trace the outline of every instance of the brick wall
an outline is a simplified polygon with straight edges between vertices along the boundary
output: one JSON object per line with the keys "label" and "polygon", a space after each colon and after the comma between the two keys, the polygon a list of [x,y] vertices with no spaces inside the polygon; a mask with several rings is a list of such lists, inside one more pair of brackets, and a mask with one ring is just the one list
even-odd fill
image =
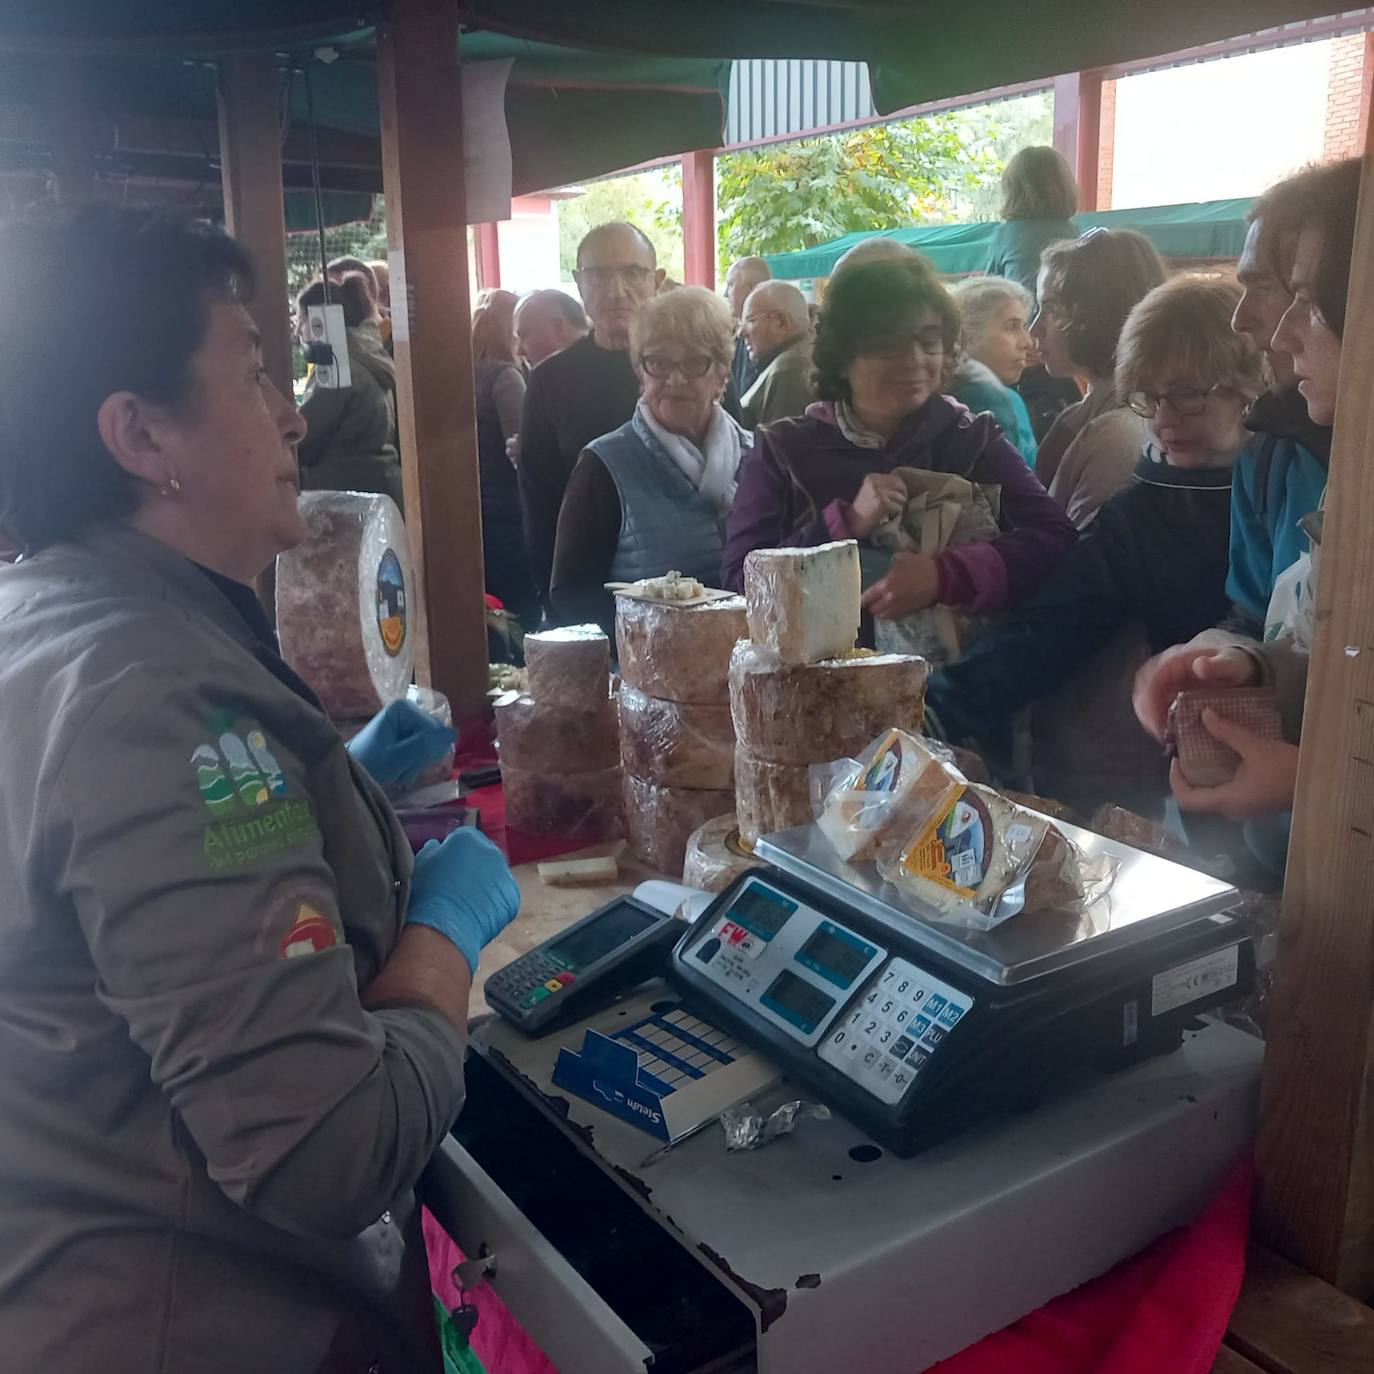
{"label": "brick wall", "polygon": [[1362,33],[1331,39],[1322,160],[1331,161],[1360,154],[1363,150],[1368,120],[1366,73],[1371,64],[1374,35]]}
{"label": "brick wall", "polygon": [[1112,200],[1115,142],[1117,81],[1107,80],[1102,83],[1098,167],[1097,209],[1105,211],[1112,209]]}

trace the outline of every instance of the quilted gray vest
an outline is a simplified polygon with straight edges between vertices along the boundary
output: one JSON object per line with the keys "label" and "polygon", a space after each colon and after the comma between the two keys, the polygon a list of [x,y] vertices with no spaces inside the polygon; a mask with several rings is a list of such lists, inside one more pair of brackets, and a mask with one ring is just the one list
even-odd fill
{"label": "quilted gray vest", "polygon": [[617,486],[622,512],[621,530],[609,580],[631,582],[677,570],[710,586],[719,585],[723,548],[723,523],[712,502],[702,496],[637,415],[624,425],[586,445],[600,458]]}

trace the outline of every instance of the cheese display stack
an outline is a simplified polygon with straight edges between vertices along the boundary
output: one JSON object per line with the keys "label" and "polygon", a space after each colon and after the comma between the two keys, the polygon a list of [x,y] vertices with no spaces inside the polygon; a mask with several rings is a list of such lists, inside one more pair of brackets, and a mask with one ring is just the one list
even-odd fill
{"label": "cheese display stack", "polygon": [[927,668],[923,659],[904,655],[878,655],[854,648],[860,626],[860,575],[857,543],[845,541],[804,549],[757,550],[744,562],[749,639],[734,647],[730,669],[730,703],[736,740],[735,773],[739,830],[744,841],[751,845],[759,836],[810,823],[814,818],[810,766],[857,755],[883,730],[892,727],[919,733],[923,720]]}
{"label": "cheese display stack", "polygon": [[687,603],[644,599],[642,594],[617,596],[616,635],[622,685],[619,694],[620,751],[623,765],[627,830],[632,851],[648,866],[674,876],[682,871],[688,839],[701,825],[734,810],[734,738],[729,695],[730,653],[747,628],[745,601],[739,596]]}
{"label": "cheese display stack", "polygon": [[620,837],[624,833],[616,703],[610,691],[610,642],[598,626],[586,625],[529,634],[524,642],[529,688],[527,693],[508,692],[494,703],[507,822],[512,828],[533,835],[567,836],[591,843]]}

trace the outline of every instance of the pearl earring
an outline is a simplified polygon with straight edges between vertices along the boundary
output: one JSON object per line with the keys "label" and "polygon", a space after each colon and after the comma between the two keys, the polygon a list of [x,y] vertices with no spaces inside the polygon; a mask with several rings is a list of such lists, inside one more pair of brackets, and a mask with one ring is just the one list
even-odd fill
{"label": "pearl earring", "polygon": [[169,499],[175,495],[179,495],[181,491],[181,485],[177,476],[171,476],[160,489],[160,494],[164,497]]}

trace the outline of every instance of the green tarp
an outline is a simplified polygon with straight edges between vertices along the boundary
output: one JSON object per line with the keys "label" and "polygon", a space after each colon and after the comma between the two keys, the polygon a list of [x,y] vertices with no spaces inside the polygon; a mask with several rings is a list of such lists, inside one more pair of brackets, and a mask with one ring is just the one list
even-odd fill
{"label": "green tarp", "polygon": [[[1245,198],[1166,206],[1085,213],[1074,217],[1081,231],[1094,227],[1135,229],[1147,236],[1162,255],[1169,258],[1226,259],[1238,257],[1246,232],[1245,217],[1254,200]],[[770,256],[766,258],[776,278],[793,280],[827,277],[842,254],[857,244],[872,237],[885,237],[916,248],[928,257],[941,274],[955,276],[984,270],[989,260],[992,239],[997,227],[995,223],[970,223],[850,234],[810,249]]]}

